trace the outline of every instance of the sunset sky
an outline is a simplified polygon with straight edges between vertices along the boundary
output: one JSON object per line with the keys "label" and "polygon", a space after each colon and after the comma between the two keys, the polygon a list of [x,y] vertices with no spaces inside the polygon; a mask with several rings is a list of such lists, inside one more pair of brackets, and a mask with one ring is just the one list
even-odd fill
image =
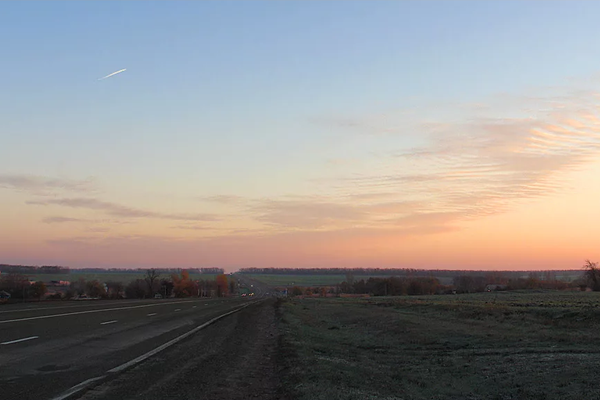
{"label": "sunset sky", "polygon": [[[585,258],[600,259],[600,60],[598,53],[600,2],[374,1],[191,2],[4,2],[0,3],[0,263],[102,267],[223,267],[230,272],[240,267],[397,267],[467,269],[568,269],[581,267]],[[122,69],[127,70],[104,80],[97,79]]]}

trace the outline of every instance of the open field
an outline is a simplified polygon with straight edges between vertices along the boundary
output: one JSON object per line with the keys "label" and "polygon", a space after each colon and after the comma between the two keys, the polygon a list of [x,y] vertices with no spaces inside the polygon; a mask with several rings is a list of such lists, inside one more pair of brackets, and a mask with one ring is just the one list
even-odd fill
{"label": "open field", "polygon": [[309,275],[275,274],[243,274],[250,278],[264,283],[271,286],[317,286],[334,285],[339,284],[346,279],[346,275]]}
{"label": "open field", "polygon": [[294,398],[305,399],[564,399],[598,398],[597,372],[600,367],[600,342],[597,337],[600,326],[600,293],[586,292],[501,292],[464,295],[353,299],[292,299],[283,301],[280,307],[281,350],[285,365],[284,382]]}
{"label": "open field", "polygon": [[[339,284],[346,280],[346,274],[262,274],[244,273],[243,275],[271,286],[309,286],[313,287],[318,286],[329,286]],[[574,270],[570,271],[564,271],[556,275],[556,279],[568,282],[581,278],[583,272],[579,270]],[[353,280],[358,281],[362,279],[366,280],[372,277],[383,278],[387,278],[391,276],[406,276],[390,273],[365,275],[355,274]],[[433,277],[437,278],[442,285],[451,285],[453,282],[453,276],[440,276],[433,274]],[[512,278],[527,278],[530,273],[524,272],[515,274],[515,271],[510,272]],[[417,276],[431,276],[427,274],[421,274]],[[469,275],[468,270],[464,274]]]}
{"label": "open field", "polygon": [[[290,274],[243,274],[246,276],[264,283],[271,286],[327,286],[339,284],[346,280],[346,275],[340,274],[331,274],[296,275]],[[354,277],[355,281],[372,277],[388,277],[391,275],[355,275]],[[442,284],[452,284],[452,278],[441,277],[443,278],[438,278]]]}
{"label": "open field", "polygon": [[[116,281],[126,284],[136,279],[142,279],[145,277],[145,273],[141,272],[115,272],[111,271],[106,273],[73,271],[73,272],[66,274],[24,274],[31,280],[40,280],[45,282],[49,282],[53,280],[57,280],[76,281],[80,278],[84,278],[86,281],[91,280],[97,280],[101,282]],[[214,280],[217,276],[214,274],[210,274],[190,273],[191,279],[195,280],[200,279],[207,280]],[[161,277],[170,277],[170,275],[162,274]]]}

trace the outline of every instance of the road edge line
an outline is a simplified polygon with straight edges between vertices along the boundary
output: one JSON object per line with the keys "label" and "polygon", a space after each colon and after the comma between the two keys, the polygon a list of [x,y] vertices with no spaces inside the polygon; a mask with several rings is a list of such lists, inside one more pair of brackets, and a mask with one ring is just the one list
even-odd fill
{"label": "road edge line", "polygon": [[95,383],[102,380],[106,379],[108,375],[103,375],[95,378],[91,378],[76,385],[72,387],[62,394],[52,399],[53,400],[67,400],[72,396],[85,389],[91,387]]}
{"label": "road edge line", "polygon": [[74,386],[51,400],[68,400],[73,398],[72,396],[76,395],[85,390],[89,390],[94,386],[109,380],[115,375],[133,367],[160,352],[201,330],[230,315],[240,311],[250,305],[259,303],[260,300],[242,306],[213,318],[210,320],[175,338],[152,350],[125,363],[111,369],[104,375],[86,380]]}

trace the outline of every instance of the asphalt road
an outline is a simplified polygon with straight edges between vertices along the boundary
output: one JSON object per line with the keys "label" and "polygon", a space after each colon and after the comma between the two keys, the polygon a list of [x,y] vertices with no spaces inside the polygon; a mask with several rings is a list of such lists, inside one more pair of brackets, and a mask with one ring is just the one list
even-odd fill
{"label": "asphalt road", "polygon": [[217,316],[251,302],[249,298],[197,299],[166,299],[141,301],[99,301],[15,304],[0,307],[0,399],[13,400],[36,400],[53,399],[73,386],[92,378],[104,375],[108,371],[151,351]]}
{"label": "asphalt road", "polygon": [[81,395],[77,400],[143,400],[152,399],[195,400],[246,400],[250,399],[271,400],[285,400],[290,399],[280,380],[281,365],[279,363],[276,302],[273,298],[265,301],[253,302],[241,311],[231,315],[199,331],[185,340],[130,369],[97,384]]}

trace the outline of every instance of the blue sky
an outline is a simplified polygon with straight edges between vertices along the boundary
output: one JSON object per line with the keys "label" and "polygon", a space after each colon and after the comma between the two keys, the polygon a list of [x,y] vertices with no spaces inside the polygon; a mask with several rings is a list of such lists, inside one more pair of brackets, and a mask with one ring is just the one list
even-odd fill
{"label": "blue sky", "polygon": [[[463,123],[477,118],[472,108],[457,105],[497,103],[498,95],[525,96],[547,88],[558,88],[595,76],[600,66],[595,50],[599,31],[600,4],[594,2],[434,1],[128,2],[3,2],[0,6],[0,36],[2,40],[0,115],[0,174],[78,180],[90,179],[97,185],[94,194],[108,201],[158,208],[191,208],[201,196],[235,195],[246,198],[273,198],[286,195],[329,196],[327,201],[337,202],[340,193],[347,195],[351,178],[394,173],[414,165],[397,159],[392,154],[431,144],[429,133],[421,130],[424,122]],[[514,104],[508,101],[487,113],[505,119]],[[15,205],[27,201],[22,189],[4,193]],[[103,81],[97,79],[124,67],[127,71]],[[244,220],[248,208],[231,213]],[[528,115],[530,108],[517,110],[517,115]],[[423,168],[434,171],[437,165],[427,164]],[[411,198],[410,187],[401,191]]]}
{"label": "blue sky", "polygon": [[[3,119],[9,121],[12,132],[22,135],[22,145],[30,148],[31,140],[62,145],[52,150],[84,156],[92,150],[109,152],[115,144],[131,145],[145,140],[152,156],[164,153],[172,140],[202,136],[213,154],[232,147],[261,152],[264,141],[276,142],[283,154],[318,144],[327,131],[309,124],[311,119],[332,115],[353,116],[426,105],[442,101],[477,101],[489,95],[556,83],[565,77],[589,74],[596,70],[595,42],[600,30],[595,22],[600,6],[591,2],[332,2],[170,2],[134,3],[70,2],[4,3],[0,31],[6,39],[1,71],[4,81]],[[122,68],[129,68],[124,75],[99,83],[96,78]],[[177,130],[181,136],[160,137],[165,130]]]}

